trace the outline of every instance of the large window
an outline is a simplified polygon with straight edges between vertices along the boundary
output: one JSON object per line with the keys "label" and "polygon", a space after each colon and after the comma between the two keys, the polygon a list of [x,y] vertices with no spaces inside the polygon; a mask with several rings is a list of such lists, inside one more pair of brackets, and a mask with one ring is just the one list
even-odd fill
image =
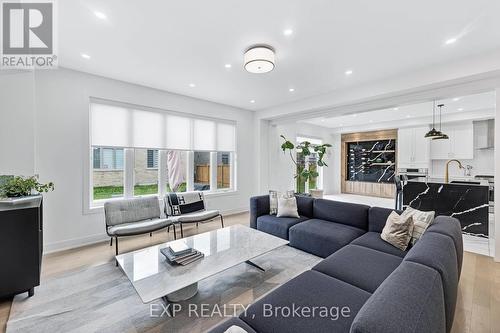
{"label": "large window", "polygon": [[126,106],[103,103],[91,102],[90,108],[91,144],[91,192],[89,196],[96,205],[102,205],[102,200],[110,200],[116,197],[127,197],[153,195],[162,196],[169,192],[180,192],[198,190],[210,192],[235,190],[235,171],[236,128],[235,124],[224,120],[197,118],[161,110],[139,109],[135,106]]}
{"label": "large window", "polygon": [[187,192],[187,182],[188,178],[187,176],[188,156],[189,152],[185,151],[179,151],[171,150],[169,151],[162,152],[165,156],[166,162],[161,168],[160,172],[164,174],[166,178],[166,192]]}
{"label": "large window", "polygon": [[124,191],[124,174],[123,170],[124,164],[124,150],[122,149],[98,147],[92,147],[92,154],[93,165],[92,176],[92,182],[93,186],[92,191],[92,196],[93,200],[97,200],[108,199],[118,197],[123,197]]}
{"label": "large window", "polygon": [[155,164],[154,155],[158,156],[158,150],[135,149],[134,154],[134,195],[136,196],[158,194],[158,170],[157,168],[158,164],[156,158],[156,169]]}
{"label": "large window", "polygon": [[217,189],[226,189],[230,188],[231,184],[231,154],[228,152],[217,152]]}
{"label": "large window", "polygon": [[211,152],[194,152],[193,156],[194,164],[194,190],[201,191],[206,191],[210,190],[210,179],[211,175],[210,168],[210,164]]}

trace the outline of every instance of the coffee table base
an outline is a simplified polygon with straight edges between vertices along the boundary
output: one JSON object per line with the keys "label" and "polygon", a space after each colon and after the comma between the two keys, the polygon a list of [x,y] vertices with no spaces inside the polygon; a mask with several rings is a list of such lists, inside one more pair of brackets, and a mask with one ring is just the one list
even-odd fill
{"label": "coffee table base", "polygon": [[170,302],[178,302],[183,301],[189,299],[193,297],[197,294],[198,290],[198,283],[194,283],[186,287],[167,295],[166,294],[166,299]]}

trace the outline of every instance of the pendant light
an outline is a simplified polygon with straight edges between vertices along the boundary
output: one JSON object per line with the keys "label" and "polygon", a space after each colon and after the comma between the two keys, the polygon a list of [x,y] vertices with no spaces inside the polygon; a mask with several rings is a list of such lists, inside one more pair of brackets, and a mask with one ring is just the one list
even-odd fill
{"label": "pendant light", "polygon": [[439,108],[439,133],[441,133],[441,136],[434,138],[432,138],[432,140],[449,139],[449,136],[444,133],[442,133],[442,108],[444,105],[445,104],[441,104],[437,105]]}
{"label": "pendant light", "polygon": [[436,130],[435,127],[435,115],[436,103],[434,100],[433,105],[433,116],[432,129],[428,132],[426,133],[424,137],[427,138],[432,139],[437,138],[442,136],[442,134],[441,132]]}

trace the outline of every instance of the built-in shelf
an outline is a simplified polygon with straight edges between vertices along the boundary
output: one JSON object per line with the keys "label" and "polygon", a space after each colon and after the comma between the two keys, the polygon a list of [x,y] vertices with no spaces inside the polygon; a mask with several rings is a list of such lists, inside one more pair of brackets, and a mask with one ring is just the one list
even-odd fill
{"label": "built-in shelf", "polygon": [[393,165],[396,163],[387,162],[385,163],[370,163],[370,165],[377,166],[386,166]]}

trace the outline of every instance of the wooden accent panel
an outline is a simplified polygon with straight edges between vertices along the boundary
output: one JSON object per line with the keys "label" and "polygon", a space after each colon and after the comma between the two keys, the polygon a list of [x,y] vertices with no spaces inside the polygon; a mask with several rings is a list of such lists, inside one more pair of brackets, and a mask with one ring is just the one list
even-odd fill
{"label": "wooden accent panel", "polygon": [[[389,140],[387,139],[397,140],[397,129],[389,129],[391,130],[372,131],[368,132],[348,133],[341,135],[341,192],[346,193],[391,198],[395,198],[395,185],[392,183],[380,183],[368,182],[350,181],[346,180],[347,170],[347,143],[352,142],[382,140]],[[394,166],[397,170],[397,165]]]}

